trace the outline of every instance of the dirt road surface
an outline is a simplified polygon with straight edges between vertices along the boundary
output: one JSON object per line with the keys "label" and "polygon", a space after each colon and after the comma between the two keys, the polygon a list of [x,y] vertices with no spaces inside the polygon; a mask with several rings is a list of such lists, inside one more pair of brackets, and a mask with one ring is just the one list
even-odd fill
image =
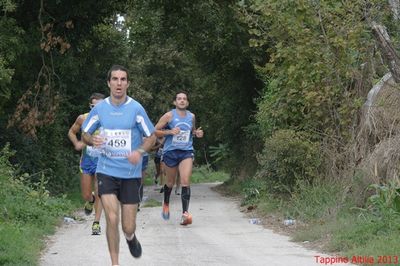
{"label": "dirt road surface", "polygon": [[[192,186],[192,195],[190,205],[190,211],[193,216],[193,224],[188,226],[180,226],[181,204],[180,197],[172,193],[170,207],[171,217],[168,222],[161,219],[161,207],[143,207],[138,214],[137,227],[137,236],[142,245],[143,253],[141,259],[136,259],[131,256],[121,230],[120,253],[120,265],[185,265],[284,265],[309,266],[322,264],[316,261],[315,256],[326,257],[335,257],[310,250],[290,241],[288,237],[274,233],[260,225],[249,223],[249,218],[239,210],[239,204],[233,200],[222,196],[210,189],[214,184],[197,184]],[[100,236],[91,236],[91,230],[92,216],[86,217],[82,214],[85,219],[79,222],[69,223],[64,223],[53,236],[49,237],[47,248],[44,251],[40,262],[41,266],[81,265],[86,266],[94,265],[99,266],[111,265],[105,234],[105,221],[103,216],[100,224],[103,231]],[[145,194],[146,202],[162,201],[162,195],[152,187],[145,187]],[[335,263],[334,265],[347,265],[345,264]]]}

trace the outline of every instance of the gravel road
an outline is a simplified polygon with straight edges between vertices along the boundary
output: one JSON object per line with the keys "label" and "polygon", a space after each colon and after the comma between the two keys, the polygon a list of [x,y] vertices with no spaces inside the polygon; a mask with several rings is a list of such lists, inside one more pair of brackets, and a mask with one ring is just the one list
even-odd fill
{"label": "gravel road", "polygon": [[[190,211],[193,216],[193,224],[185,227],[179,224],[181,206],[180,197],[172,194],[170,206],[171,216],[169,221],[161,220],[161,207],[143,207],[138,214],[137,227],[137,236],[142,245],[143,253],[141,259],[136,259],[131,256],[121,231],[120,252],[120,265],[235,265],[294,265],[299,266],[324,265],[316,260],[316,256],[330,258],[335,257],[316,251],[309,250],[291,241],[287,236],[279,235],[260,225],[249,223],[249,218],[239,210],[238,202],[220,195],[210,189],[217,184],[197,184],[192,186],[192,196],[190,204]],[[91,265],[102,266],[111,265],[105,235],[105,220],[101,219],[102,234],[98,236],[91,236],[91,224],[93,216],[86,217],[82,213],[83,221],[71,223],[63,223],[54,235],[49,237],[47,246],[43,253],[40,262],[40,266],[83,265],[81,266]],[[145,199],[147,196],[147,202],[162,201],[162,195],[152,187],[145,187]],[[334,265],[347,265],[345,264],[335,263]]]}

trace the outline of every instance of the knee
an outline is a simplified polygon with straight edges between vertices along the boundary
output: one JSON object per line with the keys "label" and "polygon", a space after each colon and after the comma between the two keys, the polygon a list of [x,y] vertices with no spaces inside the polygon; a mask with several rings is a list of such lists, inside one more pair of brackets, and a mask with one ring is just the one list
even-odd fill
{"label": "knee", "polygon": [[125,235],[130,236],[134,234],[136,229],[136,223],[134,222],[130,224],[122,224],[122,229],[125,234]]}
{"label": "knee", "polygon": [[115,213],[108,213],[107,215],[108,225],[117,227],[119,222],[119,216]]}
{"label": "knee", "polygon": [[93,199],[92,192],[90,191],[91,192],[82,191],[82,198],[86,201],[92,201]]}

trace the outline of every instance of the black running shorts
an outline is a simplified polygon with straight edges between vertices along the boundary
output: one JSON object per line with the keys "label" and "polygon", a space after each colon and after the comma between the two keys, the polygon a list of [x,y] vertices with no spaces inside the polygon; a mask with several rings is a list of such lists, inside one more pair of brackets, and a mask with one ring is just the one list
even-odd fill
{"label": "black running shorts", "polygon": [[115,194],[122,205],[123,204],[136,204],[140,202],[140,192],[139,194],[141,183],[141,178],[124,179],[106,175],[101,173],[97,173],[98,189],[99,196],[106,194]]}

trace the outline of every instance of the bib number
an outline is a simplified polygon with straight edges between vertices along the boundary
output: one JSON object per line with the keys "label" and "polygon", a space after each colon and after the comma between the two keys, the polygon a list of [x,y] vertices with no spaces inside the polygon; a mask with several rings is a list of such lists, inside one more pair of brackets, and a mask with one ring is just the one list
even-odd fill
{"label": "bib number", "polygon": [[183,145],[188,143],[189,142],[190,132],[189,130],[181,130],[180,133],[173,136],[172,143],[175,145]]}
{"label": "bib number", "polygon": [[124,158],[128,156],[130,154],[131,150],[131,130],[123,130],[119,129],[113,130],[109,129],[105,129],[105,137],[106,143],[105,147],[106,151],[106,155],[107,157],[118,158]]}

